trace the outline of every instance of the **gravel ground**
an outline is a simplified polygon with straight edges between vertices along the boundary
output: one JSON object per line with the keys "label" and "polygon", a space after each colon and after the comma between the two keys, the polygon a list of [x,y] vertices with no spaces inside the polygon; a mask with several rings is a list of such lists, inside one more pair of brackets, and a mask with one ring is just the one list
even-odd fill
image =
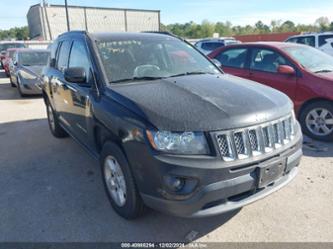
{"label": "gravel ground", "polygon": [[51,242],[85,242],[89,241],[108,242],[137,241],[185,241],[189,239],[204,242],[264,242],[298,242],[305,241],[322,242],[333,241],[333,144],[317,142],[305,139],[304,154],[298,175],[288,186],[264,199],[236,211],[215,217],[196,219],[185,219],[172,217],[152,211],[142,218],[135,221],[127,221],[117,216],[110,206],[103,188],[98,165],[82,148],[69,138],[59,140],[52,137],[48,129],[44,105],[41,98],[20,98],[15,88],[11,88],[9,81],[2,72],[0,78],[0,241]]}

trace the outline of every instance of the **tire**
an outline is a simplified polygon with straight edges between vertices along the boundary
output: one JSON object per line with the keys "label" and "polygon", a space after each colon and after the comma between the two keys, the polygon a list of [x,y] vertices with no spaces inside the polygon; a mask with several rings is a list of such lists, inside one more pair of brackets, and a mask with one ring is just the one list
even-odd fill
{"label": "tire", "polygon": [[333,102],[325,101],[318,101],[310,104],[306,106],[301,112],[299,118],[303,133],[314,139],[324,141],[333,141]]}
{"label": "tire", "polygon": [[143,215],[144,211],[144,205],[136,186],[135,182],[128,163],[126,157],[118,146],[110,142],[106,142],[103,147],[100,158],[100,163],[102,171],[103,180],[105,189],[111,204],[116,213],[122,217],[129,220],[137,218]]}
{"label": "tire", "polygon": [[13,82],[11,76],[9,76],[11,87],[15,88],[16,86]]}
{"label": "tire", "polygon": [[57,114],[53,109],[49,102],[46,102],[47,117],[50,130],[53,136],[57,138],[63,138],[68,136],[67,132],[61,127]]}
{"label": "tire", "polygon": [[21,87],[19,80],[17,82],[17,88],[20,96],[22,97],[26,97],[27,95],[22,92]]}

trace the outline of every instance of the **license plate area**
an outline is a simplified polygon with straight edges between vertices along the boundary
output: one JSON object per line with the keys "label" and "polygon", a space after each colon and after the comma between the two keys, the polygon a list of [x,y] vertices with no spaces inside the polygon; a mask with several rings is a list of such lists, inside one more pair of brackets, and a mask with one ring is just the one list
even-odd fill
{"label": "license plate area", "polygon": [[272,183],[276,180],[283,175],[286,165],[286,158],[279,159],[271,162],[267,165],[259,167],[258,178],[258,188],[262,188]]}

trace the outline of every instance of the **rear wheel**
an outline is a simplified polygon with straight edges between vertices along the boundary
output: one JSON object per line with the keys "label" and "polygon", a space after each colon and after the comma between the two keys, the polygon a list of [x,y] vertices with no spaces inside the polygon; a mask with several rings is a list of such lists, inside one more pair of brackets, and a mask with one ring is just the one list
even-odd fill
{"label": "rear wheel", "polygon": [[318,140],[327,141],[333,141],[333,103],[328,101],[319,101],[310,104],[306,106],[300,115],[300,124],[301,122],[303,132],[310,137]]}
{"label": "rear wheel", "polygon": [[114,143],[107,142],[103,147],[100,161],[104,183],[105,188],[111,204],[114,210],[121,216],[126,219],[134,219],[142,215],[144,210],[144,205],[136,186],[131,171],[127,162],[126,158],[120,149]]}
{"label": "rear wheel", "polygon": [[51,106],[50,103],[47,102],[46,106],[48,122],[50,130],[54,137],[60,138],[67,137],[68,135],[64,129],[62,128],[60,124],[56,113]]}

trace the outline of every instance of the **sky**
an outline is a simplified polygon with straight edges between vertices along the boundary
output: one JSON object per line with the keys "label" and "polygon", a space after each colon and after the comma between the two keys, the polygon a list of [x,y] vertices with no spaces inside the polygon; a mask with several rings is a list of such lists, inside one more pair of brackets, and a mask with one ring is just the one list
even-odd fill
{"label": "sky", "polygon": [[[229,21],[235,25],[252,25],[260,20],[269,25],[271,20],[281,20],[283,21],[290,20],[297,24],[299,23],[306,24],[313,24],[318,17],[325,16],[333,21],[333,0],[320,0],[317,5],[314,0],[221,0],[127,0],[68,0],[68,5],[79,5],[105,7],[147,9],[152,9],[161,10],[161,21],[163,24],[178,23],[183,23],[191,21],[201,23],[204,19],[212,22],[223,21]],[[27,25],[26,15],[30,6],[41,2],[38,0],[0,0],[0,29],[6,29],[17,26],[18,27]],[[65,0],[48,0],[47,2],[51,4],[63,4]]]}

